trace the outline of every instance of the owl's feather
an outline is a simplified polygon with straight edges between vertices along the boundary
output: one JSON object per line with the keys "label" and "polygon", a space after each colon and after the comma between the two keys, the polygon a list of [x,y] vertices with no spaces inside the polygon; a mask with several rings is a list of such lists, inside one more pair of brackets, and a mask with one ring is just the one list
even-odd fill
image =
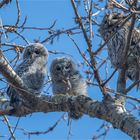
{"label": "owl's feather", "polygon": [[[21,63],[16,67],[15,71],[18,75],[23,81],[26,86],[31,89],[35,91],[40,92],[43,86],[46,75],[47,70],[46,63],[47,65],[48,53],[47,49],[41,44],[39,43],[33,43],[35,44],[31,44],[25,48],[25,50],[23,54],[23,59]],[[19,107],[22,103],[22,100],[16,89],[16,87],[14,87],[11,85],[10,85],[7,90],[7,95],[8,95],[10,99],[11,105],[15,107]]]}
{"label": "owl's feather", "polygon": [[[124,53],[128,35],[131,23],[132,22],[128,20],[122,27],[122,23],[123,23],[125,18],[127,17],[123,15],[124,14],[113,12],[115,13],[107,14],[105,15],[101,24],[100,29],[100,33],[102,37],[104,40],[105,41],[110,40],[107,42],[108,52],[112,66],[115,68],[121,69],[124,62],[125,57],[125,53]],[[132,32],[132,39],[130,47],[128,53],[127,62],[126,60],[127,67],[126,72],[126,76],[132,80],[133,81],[135,81],[140,80],[140,30],[136,28],[134,28]]]}
{"label": "owl's feather", "polygon": [[[82,77],[77,68],[75,64],[70,58],[66,57],[61,57],[63,58],[58,58],[54,59],[51,65],[50,70],[52,81],[52,89],[54,94],[65,94],[78,96],[79,95],[83,95],[87,96],[87,92],[86,89],[87,87],[86,82]],[[77,113],[73,111],[74,112],[70,112],[70,117],[74,119],[79,119],[82,115],[82,113]]]}

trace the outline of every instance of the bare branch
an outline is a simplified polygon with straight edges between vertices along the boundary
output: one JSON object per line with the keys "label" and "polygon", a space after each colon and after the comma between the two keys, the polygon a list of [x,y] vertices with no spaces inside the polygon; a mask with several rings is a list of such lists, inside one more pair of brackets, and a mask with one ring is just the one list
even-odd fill
{"label": "bare branch", "polygon": [[8,127],[10,134],[11,132],[11,137],[15,140],[17,139],[15,137],[12,129],[8,119],[5,115],[4,118],[4,119]]}
{"label": "bare branch", "polygon": [[68,34],[69,37],[72,41],[77,49],[79,53],[85,61],[87,65],[91,67],[91,64],[90,63],[83,54],[78,46],[72,37]]}
{"label": "bare branch", "polygon": [[111,79],[114,75],[116,73],[117,69],[115,69],[108,79],[103,83],[103,86],[107,84]]}
{"label": "bare branch", "polygon": [[110,93],[112,93],[116,95],[121,96],[125,98],[132,99],[130,100],[136,101],[140,103],[140,99],[134,97],[124,94],[117,92],[114,90],[106,87],[106,90]]}
{"label": "bare branch", "polygon": [[49,130],[43,131],[36,131],[32,132],[26,131],[23,133],[30,136],[31,135],[37,135],[46,134],[54,130],[59,123],[60,123],[63,118],[65,114],[61,116],[54,124],[53,126],[52,124],[52,126],[47,129]]}
{"label": "bare branch", "polygon": [[[13,134],[14,134],[16,130],[20,120],[20,116],[17,121],[15,128],[14,126]],[[9,139],[10,140],[12,139],[12,135]]]}
{"label": "bare branch", "polygon": [[125,92],[126,92],[126,94],[137,85],[140,83],[140,80],[136,81],[131,85],[127,88]]}
{"label": "bare branch", "polygon": [[82,22],[82,20],[78,13],[77,8],[76,10],[76,6],[74,0],[71,0],[72,5],[77,19],[79,24],[80,25],[83,32],[84,37],[88,46],[88,49],[91,61],[91,68],[93,69],[94,73],[96,79],[99,84],[100,90],[101,90],[103,94],[107,94],[106,93],[103,87],[102,86],[102,81],[101,81],[99,73],[96,67],[96,61],[94,57],[94,55],[92,49],[92,43],[90,39],[89,41],[89,39],[86,32],[84,25]]}
{"label": "bare branch", "polygon": [[[29,101],[30,105],[30,112],[21,112],[21,110],[19,107],[19,111],[10,113],[14,113],[10,115],[12,115],[19,116],[35,112],[48,112],[61,111],[70,112],[68,111],[81,112],[90,115],[90,116],[99,118],[107,121],[111,123],[112,123],[113,127],[121,129],[121,130],[129,135],[135,139],[140,139],[140,130],[139,132],[140,126],[140,122],[134,117],[126,112],[125,111],[123,107],[119,104],[115,104],[115,100],[110,97],[111,96],[106,95],[104,100],[101,102],[95,101],[85,96],[69,96],[65,95],[53,96],[48,96],[42,95],[38,96],[35,94],[28,92],[28,89],[26,88],[19,77],[14,72],[10,67],[1,54],[0,65],[1,69],[0,70],[2,74],[6,77],[8,82],[12,84],[14,84],[19,87],[19,94],[23,95],[25,99]],[[22,89],[24,86],[26,90],[27,89],[27,91],[21,91],[20,88]],[[17,113],[20,112],[20,114]]]}
{"label": "bare branch", "polygon": [[16,0],[17,10],[18,11],[17,20],[15,26],[18,26],[18,24],[20,20],[20,10],[18,0]]}

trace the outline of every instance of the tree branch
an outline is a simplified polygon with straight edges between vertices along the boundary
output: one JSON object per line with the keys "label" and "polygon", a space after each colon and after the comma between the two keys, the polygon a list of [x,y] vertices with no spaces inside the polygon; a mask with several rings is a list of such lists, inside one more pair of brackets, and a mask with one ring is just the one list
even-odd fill
{"label": "tree branch", "polygon": [[[71,0],[71,3],[73,8],[78,22],[81,28],[86,42],[88,47],[88,51],[90,56],[91,62],[90,60],[92,71],[93,69],[94,75],[99,85],[101,91],[104,95],[106,93],[104,89],[104,87],[102,87],[102,83],[103,83],[100,77],[100,75],[96,67],[96,62],[94,54],[92,50],[92,44],[91,37],[88,38],[88,36],[84,25],[82,21],[82,19],[77,10],[76,5],[74,0]],[[90,15],[88,16],[91,16],[91,12]]]}
{"label": "tree branch", "polygon": [[100,119],[106,120],[112,124],[114,128],[117,128],[121,130],[125,133],[132,137],[134,139],[140,139],[140,122],[134,117],[125,111],[123,107],[119,105],[115,104],[115,103],[114,99],[107,95],[106,95],[104,100],[101,102],[95,101],[88,97],[82,95],[80,96],[69,96],[65,95],[53,96],[39,95],[33,94],[33,92],[25,86],[23,82],[20,78],[13,70],[3,56],[1,52],[0,55],[0,67],[1,67],[0,71],[10,84],[15,85],[16,87],[19,92],[18,92],[24,99],[28,100],[29,106],[29,111],[27,112],[22,112],[21,108],[16,108],[18,109],[14,112],[9,111],[9,113],[6,113],[15,116],[22,116],[30,113],[39,112],[63,112],[61,111],[68,112],[72,111],[77,112],[81,112],[88,115],[92,117],[96,117]]}

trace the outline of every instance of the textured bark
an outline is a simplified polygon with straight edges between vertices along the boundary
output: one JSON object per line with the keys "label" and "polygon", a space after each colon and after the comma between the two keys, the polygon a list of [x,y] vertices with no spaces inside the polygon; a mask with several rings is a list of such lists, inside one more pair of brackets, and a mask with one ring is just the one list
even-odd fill
{"label": "textured bark", "polygon": [[3,55],[1,51],[0,52],[0,71],[4,77],[5,77],[9,84],[13,85],[14,86],[20,88],[18,89],[23,88],[25,91],[27,89],[24,84],[22,80],[15,72],[9,64],[5,57]]}
{"label": "textured bark", "polygon": [[[140,122],[134,117],[130,114],[126,112],[125,111],[122,106],[118,105],[115,104],[114,101],[109,100],[105,100],[102,102],[95,101],[88,97],[84,96],[68,96],[60,95],[58,96],[43,96],[37,97],[33,96],[34,102],[31,102],[30,106],[31,104],[30,112],[21,112],[21,109],[14,111],[15,112],[10,111],[8,114],[15,116],[23,116],[30,113],[39,112],[45,112],[43,113],[52,112],[67,112],[72,111],[77,112],[81,112],[92,117],[96,117],[100,119],[105,120],[109,122],[113,125],[114,128],[117,128],[121,130],[125,133],[132,137],[133,139],[138,140],[140,139]],[[28,100],[32,101],[29,99],[28,99]]]}
{"label": "textured bark", "polygon": [[[24,112],[24,108],[23,110],[19,108],[19,109],[15,110],[13,109],[8,112],[3,112],[8,115],[17,116],[23,116],[30,113],[39,112],[46,112],[44,113],[51,112],[63,112],[61,111],[67,112],[71,111],[84,113],[92,117],[96,117],[100,119],[105,120],[109,122],[113,125],[114,128],[118,128],[131,137],[136,140],[140,140],[140,122],[134,117],[130,114],[125,111],[124,107],[120,104],[116,104],[115,100],[107,94],[106,96],[102,102],[95,101],[88,97],[84,96],[68,96],[64,95],[54,96],[38,95],[35,96],[31,90],[26,88],[26,87],[20,78],[13,70],[8,63],[3,57],[1,53],[0,55],[0,71],[5,78],[6,78],[9,83],[17,87],[20,92],[18,93],[26,100],[29,108],[28,112]],[[4,108],[0,106],[0,110],[4,110]],[[1,112],[0,115],[4,115]]]}

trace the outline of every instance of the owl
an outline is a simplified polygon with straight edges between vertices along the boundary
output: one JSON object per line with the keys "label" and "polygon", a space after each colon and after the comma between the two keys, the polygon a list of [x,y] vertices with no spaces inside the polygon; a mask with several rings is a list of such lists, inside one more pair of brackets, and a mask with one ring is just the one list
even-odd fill
{"label": "owl", "polygon": [[[39,43],[33,43],[26,47],[24,52],[23,55],[23,59],[21,63],[16,67],[15,71],[18,75],[23,81],[26,86],[30,89],[35,91],[40,92],[43,86],[44,82],[47,72],[47,66],[46,68],[48,57],[48,52],[46,48],[43,45]],[[7,95],[9,96],[10,100],[10,104],[15,107],[15,108],[20,106],[21,105],[23,100],[22,100],[17,91],[16,88],[11,85],[10,85],[7,90]]]}
{"label": "owl", "polygon": [[[126,23],[124,23],[124,20],[127,18],[123,14],[115,12],[114,13],[108,14],[105,15],[101,24],[99,31],[101,35],[102,38],[107,42],[108,52],[112,66],[115,68],[121,69],[124,62],[125,56],[125,48],[127,41],[128,34],[130,29],[131,21],[126,21]],[[130,47],[128,53],[128,55],[126,63],[127,68],[126,69],[126,77],[130,78],[133,82],[134,81],[140,80],[140,30],[136,28],[134,28],[132,32],[132,38]],[[123,23],[125,25],[122,25]]]}
{"label": "owl", "polygon": [[[87,96],[87,86],[86,82],[82,77],[78,70],[77,69],[76,65],[70,58],[66,57],[61,57],[63,58],[58,58],[54,59],[50,67],[50,72],[52,80],[52,90],[55,95],[62,94],[75,95],[73,96],[83,95]],[[82,113],[78,113],[78,114],[74,112],[70,112],[70,118],[75,119],[79,119],[82,115]]]}

